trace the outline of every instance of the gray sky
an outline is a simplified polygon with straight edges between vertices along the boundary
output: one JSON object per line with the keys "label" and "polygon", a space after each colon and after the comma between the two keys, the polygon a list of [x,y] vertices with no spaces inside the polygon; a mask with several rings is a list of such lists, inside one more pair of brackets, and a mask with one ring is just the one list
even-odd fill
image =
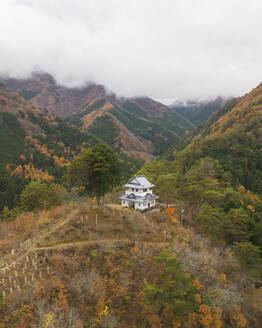
{"label": "gray sky", "polygon": [[124,96],[145,95],[167,102],[177,99],[217,96],[215,95],[236,96],[247,92],[262,81],[262,0],[76,0],[0,0],[0,72],[22,77],[30,74],[32,70],[41,69],[54,75],[59,82],[69,85],[81,85],[85,80],[103,84],[110,90]]}

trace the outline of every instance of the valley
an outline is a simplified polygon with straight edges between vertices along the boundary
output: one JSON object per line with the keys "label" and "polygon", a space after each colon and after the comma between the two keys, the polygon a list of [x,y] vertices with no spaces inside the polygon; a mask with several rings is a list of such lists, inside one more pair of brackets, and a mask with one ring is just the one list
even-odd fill
{"label": "valley", "polygon": [[[180,327],[224,327],[261,328],[261,270],[262,266],[261,221],[262,213],[261,182],[261,104],[262,90],[260,85],[248,94],[217,105],[219,109],[206,121],[193,120],[191,114],[195,111],[197,117],[202,117],[198,110],[190,108],[187,115],[176,108],[170,108],[148,98],[119,99],[114,95],[108,95],[102,86],[85,92],[87,103],[74,112],[62,113],[52,100],[43,107],[41,92],[51,100],[48,87],[41,87],[38,96],[31,90],[36,82],[25,84],[11,82],[12,92],[3,84],[0,88],[0,194],[0,257],[1,288],[0,299],[1,328],[36,327],[119,327],[141,328]],[[155,185],[154,192],[160,196],[160,212],[142,213],[120,207],[118,198],[122,191],[121,185],[135,174],[143,174]],[[106,173],[109,166],[105,157],[110,155],[115,160],[116,180]],[[96,206],[97,197],[102,197],[107,206]],[[48,75],[48,83],[60,90],[53,79]],[[100,183],[100,195],[91,190]],[[69,89],[63,88],[64,96]],[[86,161],[89,166],[80,166]]]}

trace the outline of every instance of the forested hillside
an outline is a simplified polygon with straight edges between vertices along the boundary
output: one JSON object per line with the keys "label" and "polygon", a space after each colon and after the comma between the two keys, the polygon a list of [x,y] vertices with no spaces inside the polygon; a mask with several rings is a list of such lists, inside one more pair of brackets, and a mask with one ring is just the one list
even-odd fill
{"label": "forested hillside", "polygon": [[[29,104],[18,93],[12,93],[2,84],[0,90],[0,200],[0,211],[6,206],[11,208],[18,203],[20,193],[28,182],[40,179],[44,181],[62,183],[62,178],[66,171],[67,167],[75,155],[79,153],[82,148],[87,148],[98,143],[102,143],[102,140],[89,132],[81,132],[78,128],[74,127],[51,114],[47,111],[43,112],[38,109],[34,106]],[[121,161],[121,169],[124,177],[130,176],[141,164],[139,161],[124,154],[118,154]]]}
{"label": "forested hillside", "polygon": [[234,99],[228,102],[205,123],[199,130],[194,133],[191,143],[181,152],[177,156],[182,159],[185,169],[190,167],[199,159],[207,156],[218,160],[223,169],[229,172],[232,176],[234,186],[241,184],[246,188],[254,192],[262,193],[262,154],[261,150],[262,142],[262,84],[246,95],[242,97]]}
{"label": "forested hillside", "polygon": [[211,117],[213,113],[220,109],[225,103],[226,101],[227,100],[221,97],[217,97],[216,99],[209,101],[188,101],[185,103],[180,103],[178,102],[170,105],[169,107],[173,110],[180,114],[185,118],[189,120],[190,122],[196,126],[200,125],[206,121]]}
{"label": "forested hillside", "polygon": [[168,161],[163,160],[148,162],[139,173],[147,175],[156,185],[156,194],[160,195],[162,201],[173,204],[177,204],[176,211],[182,224],[194,227],[199,232],[211,238],[216,245],[228,245],[244,266],[249,275],[254,277],[259,287],[261,281],[262,245],[262,151],[262,86],[260,85],[245,96],[233,100],[227,103],[191,137],[191,141],[182,151],[173,151],[173,160]]}

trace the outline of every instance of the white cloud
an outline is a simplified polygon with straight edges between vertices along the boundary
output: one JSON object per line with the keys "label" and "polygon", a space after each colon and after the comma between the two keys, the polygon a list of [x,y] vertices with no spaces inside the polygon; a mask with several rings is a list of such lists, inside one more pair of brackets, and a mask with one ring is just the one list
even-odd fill
{"label": "white cloud", "polygon": [[179,98],[205,97],[219,95],[242,95],[262,81],[262,43],[261,39],[262,23],[261,17],[262,5],[261,0],[211,0],[87,0],[2,0],[0,4],[0,72],[20,76],[28,75],[36,67],[47,71],[55,75],[59,82],[80,85],[88,79],[102,84],[119,94],[128,96],[139,95],[147,95],[161,100]]}

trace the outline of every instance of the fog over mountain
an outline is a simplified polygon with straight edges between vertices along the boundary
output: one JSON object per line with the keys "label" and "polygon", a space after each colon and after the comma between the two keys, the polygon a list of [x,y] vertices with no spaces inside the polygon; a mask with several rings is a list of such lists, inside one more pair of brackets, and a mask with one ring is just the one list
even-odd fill
{"label": "fog over mountain", "polygon": [[29,76],[33,70],[42,70],[53,74],[60,84],[79,86],[88,81],[104,84],[106,88],[124,96],[148,96],[169,104],[175,99],[190,99],[199,97],[236,96],[247,92],[255,85],[261,82],[262,70],[261,62],[262,48],[260,33],[262,26],[261,16],[262,2],[258,0],[247,1],[243,0],[220,1],[168,0],[163,1],[141,0],[124,1],[116,0],[65,0],[61,2],[50,0],[9,0],[0,2],[0,48],[1,54],[0,73],[18,77]]}

